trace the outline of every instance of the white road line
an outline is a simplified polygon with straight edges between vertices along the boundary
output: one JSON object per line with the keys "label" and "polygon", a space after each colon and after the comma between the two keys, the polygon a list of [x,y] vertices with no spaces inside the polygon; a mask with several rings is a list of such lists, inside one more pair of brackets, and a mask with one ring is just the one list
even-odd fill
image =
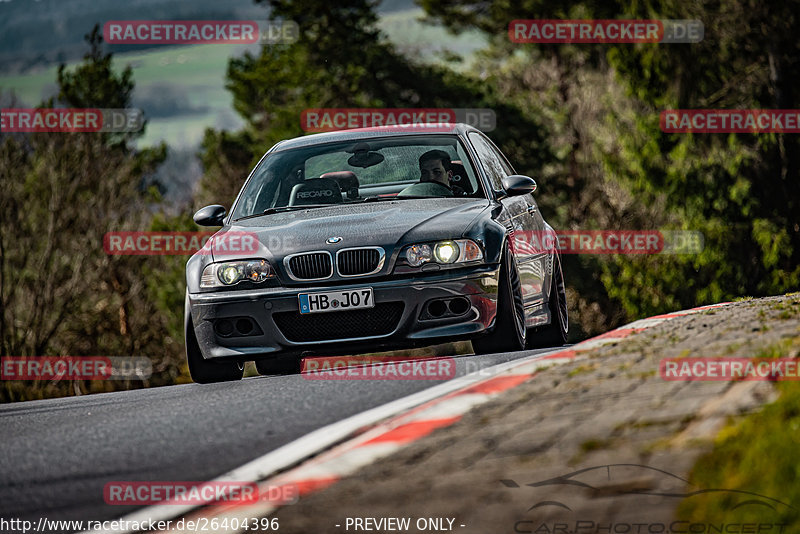
{"label": "white road line", "polygon": [[[559,347],[551,350],[482,369],[471,374],[455,378],[446,382],[360,413],[318,429],[300,438],[214,479],[208,482],[254,482],[264,479],[346,439],[358,430],[437,398],[487,379],[487,375],[494,376],[519,365],[565,349],[565,347]],[[146,507],[120,518],[121,524],[139,522],[169,520],[186,514],[199,507],[198,505],[179,505],[161,504]],[[118,530],[96,530],[86,531],[81,534],[133,534],[135,530],[122,529]]]}
{"label": "white road line", "polygon": [[[209,482],[256,482],[261,481],[347,439],[359,430],[456,391],[490,379],[506,372],[512,374],[532,373],[538,369],[570,361],[575,358],[555,358],[541,362],[535,361],[550,354],[563,351],[580,352],[599,346],[620,341],[624,336],[614,337],[610,331],[609,337],[593,338],[570,347],[561,347],[486,368],[402,398],[390,402],[319,429],[256,459]],[[200,507],[196,505],[170,505],[166,504],[147,507],[121,518],[119,522],[125,523],[169,520],[184,515]],[[669,317],[647,318],[622,326],[616,330],[645,329],[671,318],[725,306],[730,303],[722,303],[673,313]],[[137,531],[130,530],[104,531],[87,531],[93,534],[130,534]],[[384,447],[375,447],[371,450],[370,461],[384,452]],[[246,507],[242,507],[231,515],[240,515]],[[456,403],[470,403],[467,397]],[[259,507],[265,510],[273,507],[263,504]],[[353,458],[354,463],[360,463],[359,459]],[[305,466],[311,471],[314,466]]]}

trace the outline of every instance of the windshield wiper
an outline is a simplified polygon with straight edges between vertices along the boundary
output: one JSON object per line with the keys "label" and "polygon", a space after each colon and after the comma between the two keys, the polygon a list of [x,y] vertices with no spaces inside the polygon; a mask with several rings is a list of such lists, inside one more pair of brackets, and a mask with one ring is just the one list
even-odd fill
{"label": "windshield wiper", "polygon": [[300,205],[290,206],[272,207],[267,209],[262,212],[249,215],[235,219],[235,221],[239,221],[263,216],[275,213],[296,210],[317,208],[331,206],[334,204],[310,204],[308,205]]}
{"label": "windshield wiper", "polygon": [[388,201],[395,200],[418,199],[445,198],[452,198],[450,197],[422,196],[403,195],[405,196],[390,196],[384,197],[378,196],[368,197],[364,199],[364,202],[371,202]]}

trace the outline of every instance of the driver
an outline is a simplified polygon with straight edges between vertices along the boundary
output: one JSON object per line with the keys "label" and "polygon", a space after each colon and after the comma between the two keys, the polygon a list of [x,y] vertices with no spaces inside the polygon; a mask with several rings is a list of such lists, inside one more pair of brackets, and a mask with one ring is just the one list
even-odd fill
{"label": "driver", "polygon": [[430,150],[420,156],[419,160],[420,174],[420,183],[433,182],[438,183],[450,189],[450,181],[453,175],[450,157],[447,152],[440,150]]}
{"label": "driver", "polygon": [[420,181],[405,188],[397,195],[400,197],[409,196],[432,197],[450,197],[455,196],[449,182],[453,175],[450,157],[447,152],[440,150],[430,150],[420,156],[419,160],[420,174]]}

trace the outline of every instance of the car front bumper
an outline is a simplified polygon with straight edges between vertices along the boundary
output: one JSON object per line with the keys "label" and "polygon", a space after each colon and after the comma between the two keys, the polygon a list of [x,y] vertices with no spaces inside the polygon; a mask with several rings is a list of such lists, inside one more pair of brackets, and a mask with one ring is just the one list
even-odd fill
{"label": "car front bumper", "polygon": [[[299,288],[276,288],[187,294],[188,303],[197,339],[204,359],[221,358],[245,361],[289,354],[296,355],[303,353],[330,354],[344,351],[387,350],[440,343],[473,337],[487,330],[493,323],[496,312],[499,265],[484,265],[476,267],[421,273],[416,278],[386,279]],[[299,314],[298,294],[356,289],[372,287],[375,309]],[[432,300],[465,297],[468,301],[467,312],[435,318],[428,313],[428,305]],[[220,321],[226,326],[241,324],[251,329],[245,336],[236,328],[234,335],[220,335]]]}

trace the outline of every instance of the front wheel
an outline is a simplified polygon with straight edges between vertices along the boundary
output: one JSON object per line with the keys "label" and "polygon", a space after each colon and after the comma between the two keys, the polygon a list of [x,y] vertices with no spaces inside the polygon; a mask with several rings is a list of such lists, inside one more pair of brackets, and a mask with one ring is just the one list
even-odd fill
{"label": "front wheel", "polygon": [[526,344],[526,331],[523,300],[519,274],[513,254],[506,245],[501,263],[497,310],[494,329],[491,333],[472,340],[473,351],[477,354],[483,354],[499,352],[511,352],[523,350]]}
{"label": "front wheel", "polygon": [[217,361],[204,359],[201,353],[192,322],[191,317],[187,316],[185,323],[185,340],[187,360],[190,373],[193,381],[202,384],[229,381],[241,380],[243,376],[243,365],[235,361]]}
{"label": "front wheel", "polygon": [[567,341],[569,328],[566,296],[564,279],[559,256],[554,257],[553,275],[551,279],[551,287],[548,305],[551,319],[550,324],[532,329],[528,337],[527,348],[531,349],[565,345]]}

